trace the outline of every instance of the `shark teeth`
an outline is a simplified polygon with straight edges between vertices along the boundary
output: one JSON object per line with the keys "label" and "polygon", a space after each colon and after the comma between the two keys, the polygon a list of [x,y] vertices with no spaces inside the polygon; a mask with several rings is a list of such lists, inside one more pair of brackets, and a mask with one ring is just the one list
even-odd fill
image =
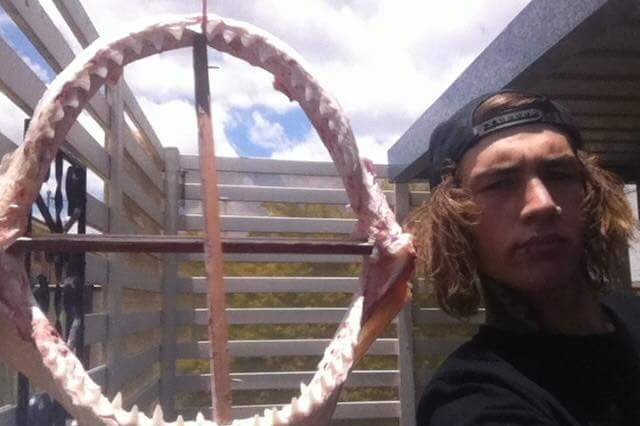
{"label": "shark teeth", "polygon": [[122,408],[122,396],[121,392],[118,392],[114,398],[112,402],[112,407],[113,405],[114,410],[121,410]]}
{"label": "shark teeth", "polygon": [[169,34],[177,41],[181,40],[184,34],[184,26],[180,25],[175,25],[177,26],[167,27],[166,29]]}
{"label": "shark teeth", "polygon": [[111,49],[108,53],[108,58],[117,64],[118,66],[122,66],[124,59],[124,57],[123,53],[115,49]]}
{"label": "shark teeth", "polygon": [[55,102],[51,112],[50,119],[49,119],[52,124],[54,124],[60,121],[64,118],[64,112],[63,107],[59,102]]}
{"label": "shark teeth", "polygon": [[89,91],[91,86],[90,77],[88,72],[86,71],[82,71],[76,78],[72,83],[74,87],[76,87],[85,91]]}
{"label": "shark teeth", "polygon": [[218,20],[211,20],[207,22],[207,23],[205,31],[206,31],[206,36],[209,41],[211,41],[217,32],[218,29],[222,21]]}
{"label": "shark teeth", "polygon": [[97,411],[98,415],[100,416],[107,417],[112,416],[116,413],[113,407],[105,396],[101,395],[100,396]]}
{"label": "shark teeth", "polygon": [[176,426],[185,426],[185,422],[182,416],[180,414],[176,420]]}
{"label": "shark teeth", "polygon": [[108,73],[108,69],[107,66],[103,65],[96,65],[91,71],[91,73],[101,78],[102,79],[106,79]]}
{"label": "shark teeth", "polygon": [[222,37],[225,41],[228,44],[235,39],[236,35],[236,34],[233,30],[227,29],[226,29],[222,31]]}
{"label": "shark teeth", "polygon": [[162,47],[164,39],[164,33],[163,33],[159,31],[157,32],[153,32],[149,34],[146,36],[146,40],[150,42],[158,52],[162,50]]}
{"label": "shark teeth", "polygon": [[143,47],[143,42],[139,39],[135,37],[131,37],[131,38],[127,40],[127,46],[133,50],[136,55],[140,55],[142,51]]}
{"label": "shark teeth", "polygon": [[264,64],[268,59],[276,55],[273,49],[268,47],[269,46],[260,46],[257,50],[257,56],[258,58],[260,63]]}
{"label": "shark teeth", "polygon": [[161,406],[158,404],[154,410],[151,422],[152,426],[162,426],[164,422],[163,421],[163,412]]}
{"label": "shark teeth", "polygon": [[248,47],[256,41],[256,37],[248,33],[247,33],[240,36],[240,41],[243,47],[247,48]]}
{"label": "shark teeth", "polygon": [[205,425],[206,420],[202,412],[198,412],[196,416],[196,420],[195,420],[197,425]]}
{"label": "shark teeth", "polygon": [[64,107],[68,107],[74,109],[78,108],[80,104],[79,96],[77,91],[72,89],[67,94],[64,98],[63,97],[62,103]]}

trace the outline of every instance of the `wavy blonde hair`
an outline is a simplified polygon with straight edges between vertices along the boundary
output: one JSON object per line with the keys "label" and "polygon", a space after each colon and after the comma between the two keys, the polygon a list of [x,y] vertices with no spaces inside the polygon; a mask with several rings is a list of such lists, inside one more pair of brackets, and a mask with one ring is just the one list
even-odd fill
{"label": "wavy blonde hair", "polygon": [[[482,300],[482,291],[472,241],[472,230],[479,213],[469,191],[459,186],[454,172],[449,172],[444,176],[441,184],[434,190],[430,199],[411,214],[407,222],[408,228],[413,234],[418,257],[419,267],[423,268],[427,280],[433,287],[437,302],[444,311],[455,317],[466,318],[477,312]],[[578,156],[582,164],[585,193],[582,209],[585,224],[584,247],[582,262],[585,273],[594,289],[601,291],[618,286],[626,274],[620,268],[620,253],[628,248],[628,241],[636,234],[637,222],[626,199],[623,183],[615,176],[598,165],[596,157],[579,151]],[[515,100],[501,93],[500,99],[489,98],[490,108],[484,110],[484,116],[499,107],[504,109],[520,105],[524,101],[519,93]]]}

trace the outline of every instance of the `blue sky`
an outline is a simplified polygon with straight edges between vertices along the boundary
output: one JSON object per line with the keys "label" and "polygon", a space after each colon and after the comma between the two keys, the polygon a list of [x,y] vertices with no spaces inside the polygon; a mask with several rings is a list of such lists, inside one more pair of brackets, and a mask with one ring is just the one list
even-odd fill
{"label": "blue sky", "polygon": [[[526,4],[529,0],[513,0],[507,3],[496,0],[468,0],[405,2],[393,0],[311,0],[303,2],[292,0],[219,0],[209,3],[211,12],[252,23],[274,34],[292,47],[310,64],[312,73],[337,98],[350,118],[362,154],[380,163],[386,162],[386,151],[414,121]],[[214,129],[218,155],[229,156],[266,157],[306,160],[328,160],[328,156],[302,110],[271,88],[272,79],[268,74],[228,56],[212,52],[210,62],[221,67],[211,73]],[[180,51],[162,54],[134,63],[126,68],[125,77],[163,144],[178,147],[182,153],[195,154],[197,143],[195,122],[192,103],[192,76],[190,52]],[[151,13],[194,13],[200,10],[200,0],[162,0],[131,2],[123,0],[80,0],[100,33],[108,33]],[[56,75],[3,11],[0,17],[0,33],[45,83]],[[42,5],[74,50],[79,52],[79,44],[50,0],[40,0]],[[95,124],[86,119],[79,121],[97,138],[104,136]],[[4,122],[0,120],[0,133],[14,135],[18,131],[3,128]]]}

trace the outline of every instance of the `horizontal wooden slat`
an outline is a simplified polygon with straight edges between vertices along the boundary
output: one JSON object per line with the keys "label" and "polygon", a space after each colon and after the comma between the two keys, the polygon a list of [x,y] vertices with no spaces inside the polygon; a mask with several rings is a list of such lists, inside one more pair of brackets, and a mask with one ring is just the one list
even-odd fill
{"label": "horizontal wooden slat", "polygon": [[149,180],[159,191],[164,192],[162,170],[159,169],[154,161],[140,145],[133,135],[129,127],[124,125],[124,134],[125,148],[128,153],[135,163],[146,176]]}
{"label": "horizontal wooden slat", "polygon": [[0,133],[0,157],[14,150],[19,146],[15,144],[15,143],[5,136],[4,134]]}
{"label": "horizontal wooden slat", "polygon": [[119,370],[117,375],[119,383],[119,386],[123,386],[130,381],[134,380],[136,376],[140,375],[143,371],[149,368],[159,361],[160,357],[160,346],[155,346],[144,351],[128,357],[124,357],[119,363]]}
{"label": "horizontal wooden slat", "polygon": [[[230,201],[269,202],[301,203],[328,204],[344,205],[349,203],[345,190],[341,188],[311,188],[268,186],[242,185],[232,185],[218,184],[219,195],[221,200]],[[185,199],[192,200],[201,200],[201,185],[198,183],[185,184]],[[393,191],[386,191],[385,194],[390,202],[393,203]]]}
{"label": "horizontal wooden slat", "polygon": [[116,258],[119,260],[113,261],[110,271],[111,275],[110,282],[117,282],[122,288],[126,288],[152,292],[157,292],[161,291],[162,279],[161,271],[156,271],[156,273],[149,273],[148,271],[139,269],[126,261],[122,258]]}
{"label": "horizontal wooden slat", "polygon": [[82,6],[79,0],[54,0],[54,3],[73,33],[84,48],[92,41],[98,38],[98,34],[88,15]]}
{"label": "horizontal wooden slat", "polygon": [[153,311],[154,312],[134,312],[122,313],[120,323],[122,324],[122,328],[118,331],[122,337],[123,336],[148,330],[159,327],[161,323],[161,313]]}
{"label": "horizontal wooden slat", "polygon": [[[75,0],[59,1],[54,1],[56,6],[81,44],[85,47],[91,42],[98,38],[98,34],[89,17],[79,1]],[[144,134],[145,138],[151,143],[159,160],[163,160],[162,151],[162,146],[155,132],[148,121],[131,90],[126,83],[122,82],[122,97],[127,110],[132,118]]]}
{"label": "horizontal wooden slat", "polygon": [[129,174],[124,173],[122,177],[122,187],[126,195],[132,200],[151,218],[159,225],[162,225],[164,219],[163,214],[164,208],[163,203],[157,203],[155,199],[150,196],[149,194],[138,181],[134,180]]}
{"label": "horizontal wooden slat", "polygon": [[[42,7],[39,2],[30,2],[22,0],[1,0],[0,2],[7,13],[28,37],[39,52],[54,70],[59,72],[74,59],[75,55],[58,29]],[[98,93],[90,100],[89,107],[103,125],[107,120],[107,104],[103,95]]]}
{"label": "horizontal wooden slat", "polygon": [[464,323],[473,324],[480,324],[484,323],[484,310],[481,311],[467,320],[461,320],[451,317],[439,308],[419,308],[414,314],[414,320],[416,324],[466,324]]}
{"label": "horizontal wooden slat", "polygon": [[87,193],[86,216],[87,224],[92,227],[103,232],[107,230],[108,222],[108,210],[104,203],[91,195]]}
{"label": "horizontal wooden slat", "polygon": [[85,281],[89,284],[106,284],[108,281],[108,260],[104,257],[93,254],[88,253],[85,257],[86,266],[85,267]]}
{"label": "horizontal wooden slat", "polygon": [[[161,235],[83,234],[48,234],[28,237],[20,237],[10,246],[10,250],[29,250],[79,252],[148,252],[152,253],[163,252],[197,252],[202,253],[204,249],[204,240],[200,237],[181,235]],[[342,254],[348,254],[369,255],[372,250],[372,244],[366,242],[350,241],[315,240],[302,241],[279,239],[263,240],[245,238],[241,239],[226,239],[221,243],[224,253],[247,253],[280,254],[303,253],[316,254],[329,253],[333,255]]]}
{"label": "horizontal wooden slat", "polygon": [[[45,85],[4,40],[0,38],[0,76],[0,86],[9,97],[28,114],[31,114],[45,89]],[[92,167],[100,176],[108,176],[108,155],[89,133],[76,122],[70,130],[66,138],[69,144],[63,144],[63,148],[73,155],[78,156]]]}
{"label": "horizontal wooden slat", "polygon": [[126,110],[131,118],[142,132],[144,137],[150,144],[158,161],[162,162],[164,158],[163,152],[163,145],[160,141],[155,131],[148,120],[142,109],[137,101],[135,96],[129,86],[126,83],[122,85],[122,97]]}
{"label": "horizontal wooden slat", "polygon": [[[225,288],[228,293],[285,292],[317,293],[340,292],[352,292],[358,287],[359,281],[357,277],[225,277]],[[207,293],[208,287],[205,277],[180,277],[178,281],[178,291],[186,292]]]}
{"label": "horizontal wooden slat", "polygon": [[[332,162],[301,161],[278,160],[259,158],[246,158],[218,157],[216,161],[218,170],[226,172],[258,173],[275,174],[315,176],[337,176],[337,172]],[[180,158],[180,167],[184,169],[193,170],[199,170],[199,158],[195,155],[182,155]],[[376,165],[375,168],[377,176],[382,178],[387,177],[387,165]]]}
{"label": "horizontal wooden slat", "polygon": [[95,343],[104,341],[106,339],[108,315],[103,313],[91,313],[85,315],[84,322],[85,320],[85,326],[84,339],[85,345],[90,345]]}
{"label": "horizontal wooden slat", "polygon": [[[295,372],[268,372],[246,373],[231,373],[232,385],[233,390],[296,389],[304,382],[309,382],[315,372],[311,371],[299,371]],[[347,380],[346,387],[390,387],[397,386],[399,382],[398,372],[394,370],[357,370],[352,372]],[[176,375],[176,392],[192,392],[208,390],[211,382],[210,373],[200,375]]]}
{"label": "horizontal wooden slat", "polygon": [[17,426],[17,417],[16,419],[17,411],[17,406],[13,405],[8,405],[0,408],[0,426]]}
{"label": "horizontal wooden slat", "polygon": [[[355,255],[333,254],[278,254],[258,253],[254,254],[250,253],[228,253],[223,255],[226,262],[272,263],[362,263],[362,256]],[[203,260],[202,254],[190,253],[188,254],[178,254],[178,260],[183,261],[198,262]]]}
{"label": "horizontal wooden slat", "polygon": [[414,347],[415,355],[419,357],[425,357],[444,356],[448,355],[456,349],[462,344],[468,340],[463,338],[414,338]]}
{"label": "horizontal wooden slat", "polygon": [[[349,203],[345,190],[341,188],[314,188],[271,186],[235,185],[219,184],[218,187],[220,199],[226,201],[269,202],[302,203],[325,204],[345,205]],[[190,183],[184,185],[184,198],[188,200],[201,200],[201,183]],[[420,191],[415,191],[410,194],[410,202],[412,206],[418,206],[428,199],[428,192]],[[388,201],[393,206],[395,195],[393,191],[384,191]]]}
{"label": "horizontal wooden slat", "polygon": [[[231,354],[236,357],[286,356],[301,356],[322,355],[329,343],[331,339],[278,339],[276,340],[237,340],[229,341],[229,349]],[[197,342],[181,342],[177,344],[177,353],[179,358],[200,359],[209,359],[210,356],[211,346],[209,341],[201,341]],[[375,341],[367,353],[369,355],[397,355],[398,351],[398,346],[397,339],[389,338],[380,338]]]}
{"label": "horizontal wooden slat", "polygon": [[[397,401],[367,401],[365,402],[339,402],[332,417],[333,420],[345,420],[347,423],[352,420],[361,419],[375,419],[398,418],[400,414],[400,403]],[[247,405],[243,406],[234,406],[232,410],[234,418],[249,418],[257,414],[263,413],[265,409],[272,409],[275,405]],[[209,413],[210,409],[206,406],[201,408],[188,408],[180,411],[185,418],[195,418],[197,412]],[[204,418],[209,418],[208,413]]]}
{"label": "horizontal wooden slat", "polygon": [[87,372],[94,382],[95,382],[104,389],[106,382],[108,366],[103,364],[95,367]]}
{"label": "horizontal wooden slat", "polygon": [[[244,216],[221,215],[221,231],[228,231],[249,232],[298,233],[316,233],[349,234],[353,231],[356,221],[352,219],[316,218],[284,217]],[[180,217],[180,230],[202,230],[204,222],[202,215],[187,215]]]}
{"label": "horizontal wooden slat", "polygon": [[[346,312],[346,308],[228,308],[227,313],[230,324],[288,324],[292,323],[299,324],[332,324],[339,323]],[[191,324],[204,325],[208,324],[208,309],[195,309],[189,310],[178,311],[177,316],[177,322],[182,325]]]}

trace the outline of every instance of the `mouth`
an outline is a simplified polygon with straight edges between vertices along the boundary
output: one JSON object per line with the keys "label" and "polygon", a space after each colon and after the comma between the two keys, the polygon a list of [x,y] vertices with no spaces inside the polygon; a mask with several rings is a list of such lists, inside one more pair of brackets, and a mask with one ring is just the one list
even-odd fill
{"label": "mouth", "polygon": [[567,239],[558,234],[553,234],[537,235],[529,238],[522,242],[516,245],[516,250],[529,255],[541,255],[554,253],[565,248],[567,243]]}

